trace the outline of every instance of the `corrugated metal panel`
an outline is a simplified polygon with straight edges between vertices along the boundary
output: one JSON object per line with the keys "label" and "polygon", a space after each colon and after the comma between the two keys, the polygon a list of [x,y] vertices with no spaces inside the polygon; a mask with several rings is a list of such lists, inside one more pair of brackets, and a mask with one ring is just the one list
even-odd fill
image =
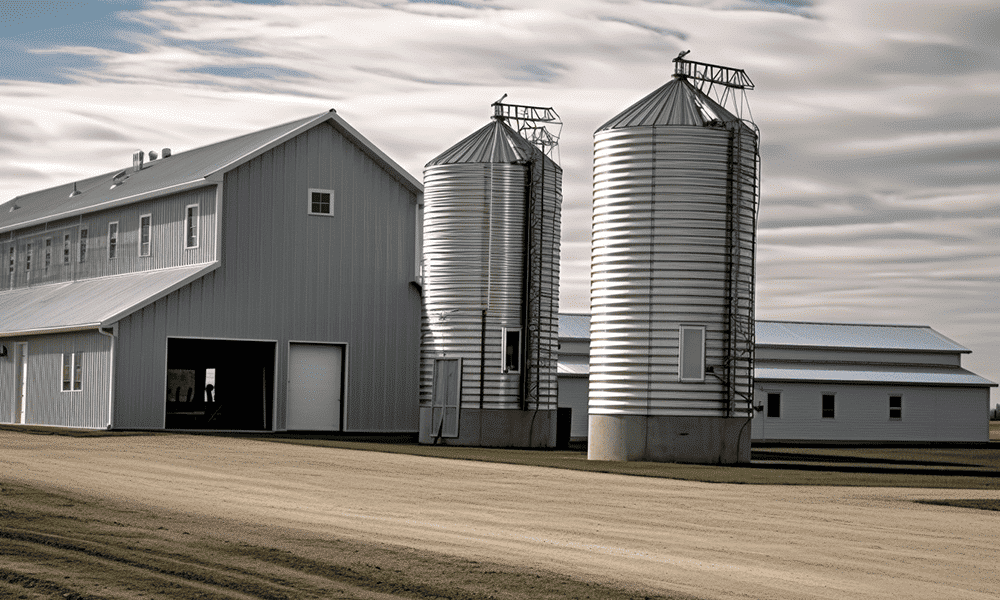
{"label": "corrugated metal panel", "polygon": [[708,96],[702,93],[685,79],[676,77],[604,124],[597,131],[622,128],[673,125],[688,126],[702,126],[713,120],[738,123],[739,119]]}
{"label": "corrugated metal panel", "polygon": [[756,367],[755,376],[758,380],[775,381],[855,382],[864,383],[910,384],[964,386],[980,386],[995,387],[997,384],[964,369],[923,369],[898,367],[894,369],[887,367],[882,369],[816,368],[786,368]]}
{"label": "corrugated metal panel", "polygon": [[866,349],[881,349],[927,351],[945,351],[967,353],[971,351],[926,326],[850,324],[772,321],[759,321],[757,328],[757,344],[761,346],[791,346]]}
{"label": "corrugated metal panel", "polygon": [[[225,175],[220,268],[120,322],[118,384],[122,401],[116,404],[117,427],[163,427],[166,348],[166,336],[277,340],[276,428],[284,428],[288,341],[342,343],[347,345],[346,431],[414,432],[418,429],[417,414],[420,296],[413,280],[415,259],[416,194],[331,125],[323,123],[259,156]],[[307,195],[309,188],[334,190],[334,217],[307,215]]]}
{"label": "corrugated metal panel", "polygon": [[[520,409],[520,374],[502,372],[502,328],[523,328],[525,240],[525,215],[533,169],[544,170],[535,216],[542,224],[537,243],[538,253],[529,258],[539,275],[529,296],[538,303],[538,323],[531,324],[536,334],[532,357],[538,389],[538,404],[529,407],[553,410],[557,405],[556,359],[559,250],[561,223],[561,169],[507,125],[496,120],[431,161],[425,170],[424,245],[424,308],[421,383],[421,403],[431,403],[433,358],[443,356],[463,358],[462,407]],[[484,346],[483,314],[486,310]],[[535,159],[533,167],[524,163]]]}
{"label": "corrugated metal panel", "polygon": [[94,278],[71,282],[0,291],[0,335],[15,335],[20,333],[89,328],[95,328],[100,324],[134,310],[212,269],[214,265],[197,265],[107,277]]}
{"label": "corrugated metal panel", "polygon": [[588,376],[590,371],[589,367],[589,363],[585,363],[570,362],[566,360],[560,360],[558,363],[558,374],[561,375],[584,376]]}
{"label": "corrugated metal panel", "polygon": [[[731,131],[722,127],[663,126],[600,130],[595,136],[594,197],[592,253],[590,414],[612,414],[728,416],[724,385],[709,373],[703,383],[680,383],[678,367],[679,327],[685,324],[706,326],[706,365],[721,370],[726,350],[727,210],[729,202],[744,202],[739,223],[741,274],[735,294],[741,307],[750,307],[753,266],[755,135],[744,134],[736,151],[743,165],[743,195],[731,197]],[[748,335],[742,349],[745,355],[753,356]],[[736,368],[749,370],[748,360],[739,361]],[[748,397],[751,390],[745,385],[739,391]]]}
{"label": "corrugated metal panel", "polygon": [[[19,413],[15,414],[17,402],[17,375],[18,361],[14,355],[17,342],[26,342],[28,354],[28,378],[25,424],[88,428],[106,428],[108,421],[110,370],[110,337],[94,332],[77,332],[64,334],[2,339],[8,348],[10,358],[0,361],[0,385],[4,386],[0,398],[0,422],[12,423],[19,422]],[[63,353],[82,352],[82,390],[62,392],[62,367]]]}
{"label": "corrugated metal panel", "polygon": [[590,340],[590,315],[562,313],[558,315],[559,323],[559,338],[563,339]]}

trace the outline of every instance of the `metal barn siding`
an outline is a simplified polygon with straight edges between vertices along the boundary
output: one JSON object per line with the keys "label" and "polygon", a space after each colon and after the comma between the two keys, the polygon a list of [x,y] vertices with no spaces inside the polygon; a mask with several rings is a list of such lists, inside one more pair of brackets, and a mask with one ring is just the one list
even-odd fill
{"label": "metal barn siding", "polygon": [[[15,233],[15,240],[0,245],[4,261],[8,260],[11,244],[15,247],[14,287],[68,281],[210,262],[215,259],[215,186],[210,186],[155,200],[136,203],[57,222]],[[193,204],[200,206],[198,247],[190,249],[185,248],[185,207]],[[138,245],[140,215],[151,215],[150,257],[140,257]],[[118,235],[115,259],[108,258],[108,225],[113,222],[118,222]],[[86,260],[82,264],[79,260],[81,227],[88,230]],[[70,237],[69,264],[63,262],[64,237],[68,233]],[[25,261],[27,244],[32,244],[32,269],[27,272]],[[51,241],[51,264],[45,268],[46,239]],[[2,288],[10,288],[9,270],[5,270]]]}
{"label": "metal barn siding", "polygon": [[[20,415],[15,413],[18,402],[17,373],[19,362],[16,352],[18,343],[27,343],[28,369],[25,424],[81,428],[107,428],[110,393],[111,345],[110,338],[95,331],[87,331],[62,334],[0,339],[8,349],[8,356],[0,360],[0,383],[3,387],[0,396],[0,422],[20,423]],[[82,352],[81,390],[64,392],[62,388],[62,354]]]}
{"label": "metal barn siding", "polygon": [[[345,431],[416,432],[420,301],[414,278],[417,195],[329,123],[321,123],[225,174],[220,268],[119,322],[119,397],[129,400],[116,403],[116,427],[164,427],[166,336],[277,341],[275,381],[275,427],[283,430],[289,341],[344,343],[347,347]],[[307,193],[310,188],[333,189],[333,216],[308,216]]]}
{"label": "metal barn siding", "polygon": [[[752,386],[754,241],[756,200],[756,133],[683,78],[676,78],[612,120],[595,133],[592,262],[589,458],[618,460],[635,459],[724,462],[749,461],[749,434],[744,435]],[[683,325],[704,327],[704,381],[681,382],[678,333]]]}
{"label": "metal barn siding", "polygon": [[[438,442],[491,446],[554,446],[554,417],[557,406],[557,318],[562,169],[499,118],[439,155],[425,167],[424,242],[424,330],[421,354],[421,443]],[[432,404],[434,363],[440,358],[461,358],[459,433],[446,441],[434,431]],[[504,369],[503,329],[520,329],[524,364],[518,373]]]}

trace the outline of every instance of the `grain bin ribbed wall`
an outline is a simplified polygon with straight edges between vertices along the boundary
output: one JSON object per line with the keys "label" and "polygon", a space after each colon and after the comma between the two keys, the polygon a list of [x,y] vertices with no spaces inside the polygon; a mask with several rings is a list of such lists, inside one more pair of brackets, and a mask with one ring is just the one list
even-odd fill
{"label": "grain bin ribbed wall", "polygon": [[[749,416],[753,347],[753,283],[756,194],[756,132],[682,78],[677,78],[610,121],[595,133],[592,258],[590,395],[590,458],[685,460],[684,443],[701,444],[700,437],[717,437],[716,426],[729,430],[734,424],[711,421],[704,418],[738,419],[740,428]],[[704,328],[703,379],[681,377],[681,329],[695,339]]]}
{"label": "grain bin ribbed wall", "polygon": [[[540,420],[536,412],[554,413],[557,405],[556,367],[561,184],[561,169],[506,124],[497,119],[427,164],[424,175],[423,292],[424,303],[421,378],[421,441],[483,445],[525,446],[550,445],[547,433],[549,415]],[[460,359],[459,403],[453,426],[442,421],[442,413],[433,411],[435,362],[441,359]],[[523,342],[523,363],[518,372],[504,372],[503,328],[520,329]]]}

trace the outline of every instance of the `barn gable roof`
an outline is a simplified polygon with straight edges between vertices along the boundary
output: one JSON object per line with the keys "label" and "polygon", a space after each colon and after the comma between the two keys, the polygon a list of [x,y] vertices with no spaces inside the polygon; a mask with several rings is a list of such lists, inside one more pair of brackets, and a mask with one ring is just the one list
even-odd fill
{"label": "barn gable roof", "polygon": [[344,135],[412,192],[422,194],[422,184],[331,110],[326,112],[204,146],[145,163],[139,171],[131,167],[20,196],[0,206],[0,232],[7,231],[135,202],[208,185],[214,185],[221,175],[302,133],[322,123],[329,123]]}

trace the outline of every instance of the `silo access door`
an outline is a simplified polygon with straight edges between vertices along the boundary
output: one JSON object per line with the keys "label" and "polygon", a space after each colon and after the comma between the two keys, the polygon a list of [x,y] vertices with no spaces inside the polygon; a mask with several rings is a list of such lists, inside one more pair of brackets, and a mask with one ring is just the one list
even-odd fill
{"label": "silo access door", "polygon": [[459,421],[461,381],[461,358],[452,359],[435,359],[433,377],[432,422],[432,432],[434,438],[454,438],[459,436]]}

